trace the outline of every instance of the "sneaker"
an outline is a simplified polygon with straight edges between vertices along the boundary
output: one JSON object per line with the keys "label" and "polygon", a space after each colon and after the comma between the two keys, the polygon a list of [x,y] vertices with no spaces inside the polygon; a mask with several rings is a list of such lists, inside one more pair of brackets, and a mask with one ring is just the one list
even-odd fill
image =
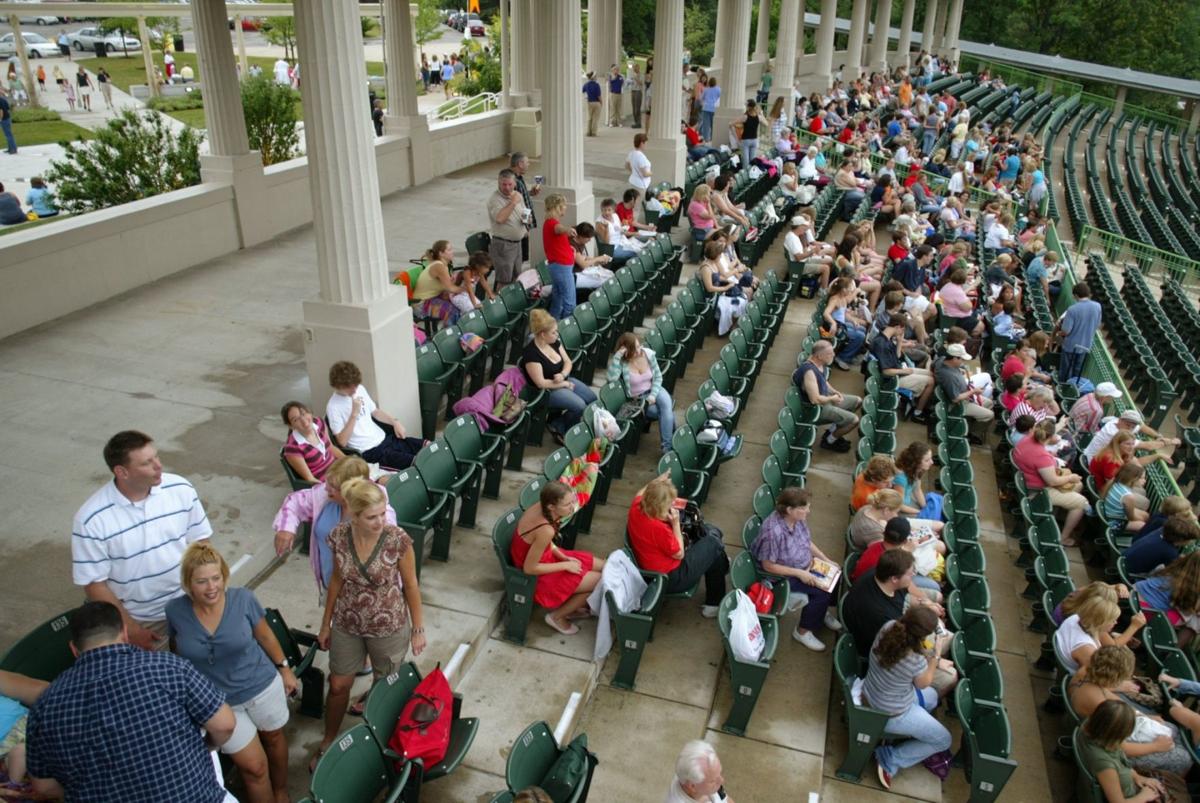
{"label": "sneaker", "polygon": [[847,372],[851,370],[851,365],[847,363],[840,359],[835,359],[834,363],[836,367],[843,371],[847,371]]}
{"label": "sneaker", "polygon": [[806,632],[801,634],[797,628],[792,635],[793,639],[811,650],[818,652],[822,652],[826,649],[826,645],[811,632]]}
{"label": "sneaker", "polygon": [[826,439],[822,439],[820,443],[821,448],[836,452],[845,453],[851,451],[851,446],[849,442],[842,438],[840,438],[834,441],[830,441]]}
{"label": "sneaker", "polygon": [[877,762],[877,773],[880,784],[885,789],[890,791],[891,789],[892,775],[885,770],[882,765]]}
{"label": "sneaker", "polygon": [[843,628],[843,626],[831,611],[827,611],[824,618],[824,623],[825,627],[834,632],[840,632]]}
{"label": "sneaker", "polygon": [[929,411],[913,409],[909,415],[910,420],[919,424],[926,424],[929,420]]}
{"label": "sneaker", "polygon": [[701,615],[705,618],[713,619],[717,617],[719,612],[719,606],[715,605],[704,605],[701,609]]}

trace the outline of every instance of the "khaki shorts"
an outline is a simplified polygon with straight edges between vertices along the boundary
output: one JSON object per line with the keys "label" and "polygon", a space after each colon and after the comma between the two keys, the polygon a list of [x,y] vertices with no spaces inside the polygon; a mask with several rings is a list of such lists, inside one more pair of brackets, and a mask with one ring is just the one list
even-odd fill
{"label": "khaki shorts", "polygon": [[995,416],[994,411],[971,402],[966,402],[964,405],[964,415],[972,420],[982,422],[989,422],[993,420]]}
{"label": "khaki shorts", "polygon": [[922,373],[916,370],[914,373],[901,376],[898,379],[898,386],[903,389],[911,391],[919,395],[922,392],[932,383],[933,379],[928,373]]}
{"label": "khaki shorts", "polygon": [[1055,507],[1070,511],[1083,509],[1087,507],[1088,503],[1086,497],[1082,494],[1078,492],[1065,492],[1052,487],[1047,487],[1046,491],[1051,504]]}
{"label": "khaki shorts", "polygon": [[362,669],[368,656],[370,656],[374,679],[378,680],[391,673],[407,654],[411,638],[411,626],[406,625],[402,630],[392,635],[376,637],[364,637],[349,634],[335,627],[331,629],[329,657],[329,672],[334,675],[353,676]]}
{"label": "khaki shorts", "polygon": [[811,261],[805,261],[802,273],[803,276],[818,276],[825,270],[826,262],[824,261]]}
{"label": "khaki shorts", "polygon": [[231,706],[235,716],[235,728],[231,737],[220,749],[222,753],[229,755],[237,754],[251,743],[259,731],[275,731],[285,727],[289,718],[289,709],[282,678],[277,672],[276,676],[268,687],[251,699],[239,704]]}
{"label": "khaki shorts", "polygon": [[831,402],[821,405],[817,424],[835,424],[839,429],[857,422],[858,416],[853,412],[861,405],[861,398],[850,394],[843,394],[843,399],[840,403]]}

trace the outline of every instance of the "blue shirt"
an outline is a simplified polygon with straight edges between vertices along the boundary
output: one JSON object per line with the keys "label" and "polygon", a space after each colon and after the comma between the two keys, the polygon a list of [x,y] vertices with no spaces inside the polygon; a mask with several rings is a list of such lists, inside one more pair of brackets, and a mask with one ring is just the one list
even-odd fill
{"label": "blue shirt", "polygon": [[1065,313],[1061,322],[1061,327],[1066,336],[1063,341],[1063,351],[1084,352],[1091,349],[1094,337],[1101,324],[1102,306],[1097,302],[1089,298],[1075,302]]}
{"label": "blue shirt", "polygon": [[702,94],[702,111],[707,112],[715,112],[721,96],[721,90],[719,86],[714,87],[707,87]]}
{"label": "blue shirt", "polygon": [[1172,610],[1171,599],[1171,588],[1169,579],[1164,576],[1158,575],[1136,582],[1135,587],[1139,600],[1154,609],[1164,611]]}
{"label": "blue shirt", "polygon": [[317,519],[313,524],[313,535],[318,546],[319,562],[323,587],[327,587],[333,573],[333,556],[327,540],[329,534],[341,521],[343,511],[340,505],[334,502],[330,502],[325,505]]}
{"label": "blue shirt", "polygon": [[19,701],[6,696],[0,695],[0,741],[6,738],[10,730],[22,717],[27,715],[28,711]]}
{"label": "blue shirt", "polygon": [[583,86],[583,91],[587,97],[588,102],[598,103],[601,99],[602,90],[598,82],[593,79],[586,82]]}
{"label": "blue shirt", "polygon": [[619,76],[610,77],[608,81],[609,87],[609,91],[614,94],[621,94],[624,82],[624,80]]}
{"label": "blue shirt", "polygon": [[223,702],[222,694],[187,661],[170,653],[145,651],[127,644],[114,644],[88,650],[43,693],[27,717],[27,765],[31,776],[58,780],[71,803],[164,803],[222,803],[227,795],[217,780],[200,728],[217,713]]}
{"label": "blue shirt", "polygon": [[894,138],[900,135],[903,131],[903,127],[900,121],[894,119],[888,123],[886,130],[889,138]]}
{"label": "blue shirt", "polygon": [[1027,282],[1040,284],[1048,278],[1048,272],[1044,264],[1043,256],[1039,255],[1033,259],[1025,269],[1024,274]]}
{"label": "blue shirt", "polygon": [[175,639],[175,653],[187,659],[222,692],[230,706],[245,703],[265,690],[275,680],[276,668],[254,637],[253,630],[265,617],[265,612],[251,589],[227,587],[225,608],[215,632],[210,634],[196,617],[190,597],[176,598],[167,604],[166,615],[169,635]]}
{"label": "blue shirt", "polygon": [[1179,552],[1175,547],[1164,540],[1160,532],[1140,537],[1129,546],[1123,553],[1128,571],[1137,574],[1147,574],[1154,571],[1157,567],[1170,564],[1179,557]]}
{"label": "blue shirt", "polygon": [[39,217],[52,216],[58,213],[58,209],[53,205],[52,198],[52,194],[45,188],[29,188],[25,201]]}
{"label": "blue shirt", "polygon": [[1015,179],[1020,169],[1021,163],[1019,156],[1012,154],[1007,157],[1004,162],[1004,167],[998,177],[1003,180],[1010,180]]}
{"label": "blue shirt", "polygon": [[907,291],[920,291],[924,287],[928,277],[926,269],[920,266],[915,257],[907,257],[894,265],[892,278],[902,284]]}

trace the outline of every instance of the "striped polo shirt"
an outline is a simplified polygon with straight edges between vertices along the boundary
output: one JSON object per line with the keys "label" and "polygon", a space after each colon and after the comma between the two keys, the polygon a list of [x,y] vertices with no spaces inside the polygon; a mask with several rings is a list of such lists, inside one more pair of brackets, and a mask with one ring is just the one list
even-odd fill
{"label": "striped polo shirt", "polygon": [[108,482],[88,499],[75,515],[72,533],[73,580],[79,587],[104,580],[133,618],[143,621],[162,620],[167,601],[182,594],[180,575],[181,558],[188,544],[211,537],[212,529],[194,487],[185,478],[164,472],[160,485],[152,488],[148,497],[137,503],[130,502],[117,488],[114,481]]}

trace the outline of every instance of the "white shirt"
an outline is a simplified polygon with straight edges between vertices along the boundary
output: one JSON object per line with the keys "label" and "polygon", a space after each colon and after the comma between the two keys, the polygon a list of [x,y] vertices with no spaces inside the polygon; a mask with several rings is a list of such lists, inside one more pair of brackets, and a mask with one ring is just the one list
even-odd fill
{"label": "white shirt", "polygon": [[806,250],[806,246],[794,231],[789,231],[785,236],[784,243],[785,252],[787,256],[795,261],[799,261],[805,257],[797,257],[796,255]]}
{"label": "white shirt", "polygon": [[289,71],[290,67],[287,61],[283,59],[280,59],[275,62],[273,69],[276,83],[290,84],[290,78]]}
{"label": "white shirt", "polygon": [[948,189],[948,194],[955,195],[959,194],[964,190],[965,182],[965,178],[964,171],[959,170],[953,173],[949,180]]}
{"label": "white shirt", "polygon": [[993,223],[987,234],[985,241],[985,248],[994,249],[1005,247],[1003,241],[1012,239],[1008,229],[997,221]]}
{"label": "white shirt", "polygon": [[352,448],[360,452],[365,452],[379,445],[384,439],[384,432],[373,420],[371,415],[377,408],[366,389],[360,384],[351,397],[336,393],[331,396],[327,404],[326,415],[329,421],[331,438],[335,438],[343,430],[350,418],[354,397],[363,401],[347,444]]}
{"label": "white shirt", "polygon": [[817,177],[818,173],[815,159],[806,154],[800,161],[797,167],[797,173],[800,180],[812,180]]}
{"label": "white shirt", "polygon": [[671,786],[665,799],[664,803],[724,803],[722,799],[715,794],[707,796],[698,799],[688,796],[682,789],[678,778],[673,778]]}
{"label": "white shirt", "polygon": [[1079,667],[1076,661],[1071,657],[1071,653],[1080,646],[1090,645],[1098,648],[1100,645],[1087,633],[1082,629],[1078,613],[1066,618],[1055,632],[1054,637],[1055,648],[1064,664],[1072,673],[1077,672]]}
{"label": "white shirt", "polygon": [[630,165],[631,171],[628,181],[634,187],[644,191],[650,186],[651,180],[651,176],[647,175],[643,175],[643,170],[648,173],[651,169],[651,164],[648,158],[642,151],[635,149],[628,154],[627,159]]}
{"label": "white shirt", "polygon": [[1108,445],[1119,430],[1117,420],[1113,420],[1100,428],[1086,446],[1083,453],[1085,466],[1089,464],[1096,454]]}
{"label": "white shirt", "polygon": [[161,620],[166,602],[182,595],[180,565],[183,553],[190,544],[211,537],[212,529],[195,489],[185,478],[163,472],[161,484],[152,488],[148,497],[138,503],[131,502],[118,490],[114,481],[110,481],[93,494],[76,513],[72,527],[73,582],[78,586],[104,581],[134,619],[145,621]]}

